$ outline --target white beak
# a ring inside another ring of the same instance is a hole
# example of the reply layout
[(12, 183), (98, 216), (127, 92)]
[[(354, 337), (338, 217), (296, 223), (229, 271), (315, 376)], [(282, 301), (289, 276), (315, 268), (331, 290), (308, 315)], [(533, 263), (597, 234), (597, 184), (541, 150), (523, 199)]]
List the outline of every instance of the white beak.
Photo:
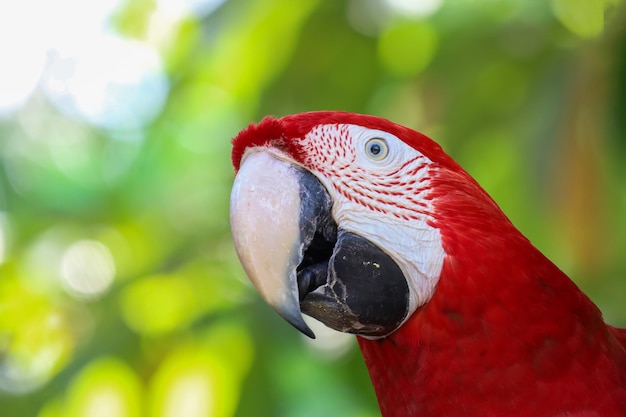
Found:
[(301, 230), (299, 222), (301, 217), (301, 196), (299, 180), (299, 168), (290, 162), (280, 159), (269, 152), (261, 150), (255, 150), (244, 156), (234, 183), (231, 195), (231, 227), (235, 248), (244, 270), (264, 300), (286, 320), (308, 336), (314, 337), (313, 333), (303, 320), (300, 308), (297, 279), (297, 267), (302, 262), (305, 243), (301, 237)]

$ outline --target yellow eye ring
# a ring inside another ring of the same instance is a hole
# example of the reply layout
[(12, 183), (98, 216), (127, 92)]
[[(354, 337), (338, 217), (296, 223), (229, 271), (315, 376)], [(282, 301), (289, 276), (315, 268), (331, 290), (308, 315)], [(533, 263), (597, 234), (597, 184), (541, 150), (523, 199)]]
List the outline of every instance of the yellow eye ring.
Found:
[(367, 156), (371, 159), (375, 161), (380, 161), (384, 159), (388, 155), (389, 149), (387, 143), (384, 139), (378, 138), (372, 138), (366, 142), (365, 147), (365, 152)]

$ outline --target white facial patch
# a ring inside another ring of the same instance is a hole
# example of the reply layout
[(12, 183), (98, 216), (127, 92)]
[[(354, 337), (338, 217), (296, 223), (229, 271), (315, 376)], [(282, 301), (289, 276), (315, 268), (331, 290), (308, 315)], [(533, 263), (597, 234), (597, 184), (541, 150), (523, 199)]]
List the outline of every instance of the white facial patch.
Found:
[(390, 133), (366, 128), (356, 125), (323, 125), (315, 128), (303, 140), (307, 158), (305, 164), (326, 187), (333, 201), (332, 214), (340, 229), (352, 232), (366, 238), (390, 255), (403, 271), (409, 285), (410, 295), (408, 318), (418, 308), (430, 300), (440, 277), (445, 254), (439, 230), (429, 225), (433, 211), (432, 201), (428, 198), (432, 161)]

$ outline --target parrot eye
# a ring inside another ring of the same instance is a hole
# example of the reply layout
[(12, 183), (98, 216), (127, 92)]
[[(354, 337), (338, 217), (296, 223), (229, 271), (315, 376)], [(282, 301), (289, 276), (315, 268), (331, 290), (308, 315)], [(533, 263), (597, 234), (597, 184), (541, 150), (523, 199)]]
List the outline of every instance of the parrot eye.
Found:
[(384, 159), (388, 154), (389, 149), (387, 143), (384, 139), (378, 138), (374, 138), (367, 141), (365, 145), (365, 149), (367, 156), (371, 159), (375, 161), (379, 161)]

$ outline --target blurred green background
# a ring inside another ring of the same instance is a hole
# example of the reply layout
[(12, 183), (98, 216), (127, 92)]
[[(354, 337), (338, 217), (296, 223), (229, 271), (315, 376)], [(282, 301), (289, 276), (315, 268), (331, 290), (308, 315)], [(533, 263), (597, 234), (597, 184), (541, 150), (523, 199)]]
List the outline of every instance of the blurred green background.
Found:
[(229, 159), (230, 139), (243, 127), (267, 114), (282, 115), (310, 110), (338, 109), (379, 115), (422, 131), (435, 139), (489, 191), (518, 227), (597, 302), (609, 323), (626, 326), (626, 11), (623, 1), (534, 0), (111, 0), (92, 2), (76, 0), (27, 0), (0, 4), (0, 416), (9, 417), (375, 416), (379, 414), (370, 381), (353, 337), (316, 329), (318, 340), (306, 340), (261, 302), (238, 265), (229, 234), (228, 207), (233, 174)]

